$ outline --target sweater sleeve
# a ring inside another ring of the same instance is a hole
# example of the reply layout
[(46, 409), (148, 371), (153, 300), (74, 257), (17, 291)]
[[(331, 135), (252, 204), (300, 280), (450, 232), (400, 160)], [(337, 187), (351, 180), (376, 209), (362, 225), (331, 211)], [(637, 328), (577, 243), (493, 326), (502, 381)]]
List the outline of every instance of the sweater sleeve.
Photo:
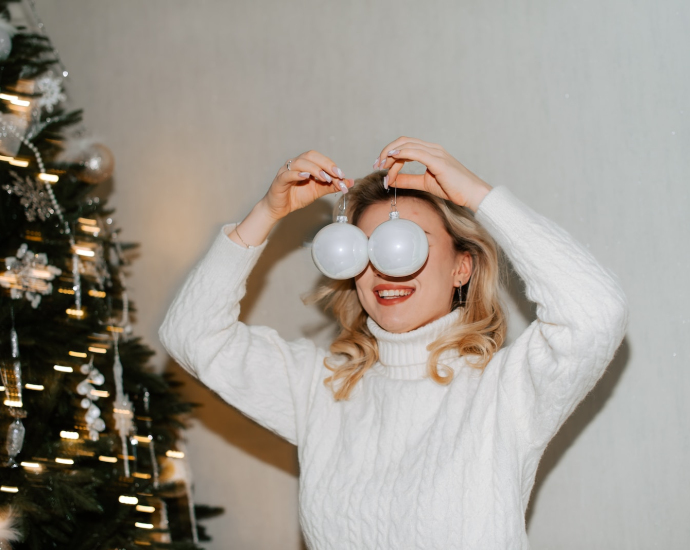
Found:
[(159, 330), (159, 338), (171, 356), (185, 369), (245, 415), (293, 444), (298, 444), (305, 421), (312, 376), (316, 367), (326, 354), (310, 340), (303, 338), (286, 342), (271, 327), (247, 325), (239, 321), (240, 301), (246, 293), (246, 280), (268, 241), (251, 248), (241, 247), (227, 236), (236, 224), (225, 225), (205, 256), (193, 269), (176, 295)]
[(527, 299), (536, 303), (537, 319), (509, 346), (499, 352), (496, 363), (499, 392), (509, 401), (519, 430), (528, 447), (543, 449), (579, 403), (595, 385), (612, 359), (624, 336), (628, 322), (627, 299), (615, 276), (599, 264), (589, 251), (555, 223), (534, 211), (519, 200), (504, 186), (493, 188), (478, 206), (476, 218), (494, 238), (509, 258), (516, 272), (525, 282)]

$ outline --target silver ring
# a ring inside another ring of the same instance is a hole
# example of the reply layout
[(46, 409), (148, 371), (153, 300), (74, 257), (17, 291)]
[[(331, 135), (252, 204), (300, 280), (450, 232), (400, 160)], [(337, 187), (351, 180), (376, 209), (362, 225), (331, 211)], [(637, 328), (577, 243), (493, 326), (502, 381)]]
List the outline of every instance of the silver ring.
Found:
[(286, 166), (287, 170), (291, 170), (290, 166), (293, 160), (292, 159), (290, 160), (286, 163)]

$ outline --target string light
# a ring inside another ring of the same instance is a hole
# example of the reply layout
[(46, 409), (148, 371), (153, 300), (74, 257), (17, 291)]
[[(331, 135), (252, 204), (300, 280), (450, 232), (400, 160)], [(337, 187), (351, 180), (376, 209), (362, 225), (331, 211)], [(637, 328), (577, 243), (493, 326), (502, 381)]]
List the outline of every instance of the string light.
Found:
[(122, 495), (120, 496), (119, 497), (119, 502), (125, 504), (130, 505), (134, 505), (138, 504), (138, 498), (132, 496)]
[(75, 357), (81, 358), (85, 358), (87, 357), (87, 353), (81, 352), (69, 351), (68, 355)]
[(26, 383), (25, 386), (26, 390), (27, 389), (38, 391), (42, 391), (45, 389), (43, 385)]
[(153, 529), (154, 526), (153, 525), (148, 523), (137, 522), (136, 521), (135, 526), (144, 529)]
[(151, 506), (143, 505), (137, 505), (136, 508), (137, 511), (148, 513), (152, 513), (155, 512), (155, 507)]
[(73, 368), (70, 366), (58, 365), (54, 365), (54, 370), (62, 372), (71, 373), (73, 372)]
[(60, 436), (61, 438), (66, 439), (75, 440), (79, 438), (79, 434), (76, 432), (66, 431), (64, 430), (60, 432)]
[(98, 457), (99, 461), (100, 461), (108, 463), (115, 463), (117, 462), (117, 458), (116, 457), (104, 456), (100, 456)]
[(61, 464), (69, 465), (73, 465), (75, 460), (57, 457), (56, 459), (55, 457), (55, 462)]
[(18, 491), (18, 487), (9, 486), (5, 486), (3, 485), (1, 486), (0, 487), (0, 491), (10, 493), (17, 493)]
[(166, 451), (166, 456), (178, 459), (184, 458), (184, 453), (180, 451), (170, 450)]

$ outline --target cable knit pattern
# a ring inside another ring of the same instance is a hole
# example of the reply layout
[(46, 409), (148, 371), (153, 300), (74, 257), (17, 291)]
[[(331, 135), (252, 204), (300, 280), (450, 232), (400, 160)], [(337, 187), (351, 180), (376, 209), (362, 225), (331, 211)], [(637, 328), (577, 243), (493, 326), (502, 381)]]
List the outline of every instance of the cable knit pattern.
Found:
[(369, 317), (367, 325), (379, 343), (380, 359), (359, 382), (348, 401), (336, 402), (322, 380), (331, 373), (322, 365), (327, 352), (305, 338), (285, 342), (272, 328), (239, 323), (239, 302), (245, 293), (247, 278), (267, 242), (247, 250), (226, 237), (235, 224), (226, 225), (177, 294), (160, 329), (160, 339), (176, 361), (246, 415), (297, 446), (300, 464), (299, 513), (305, 540), (311, 550), (379, 549), (480, 550), (529, 549), (524, 517), (540, 457), (550, 439), (602, 375), (624, 336), (628, 320), (627, 300), (616, 279), (562, 228), (529, 208), (504, 187), (494, 187), (481, 203), (475, 217), (498, 242), (525, 283), (527, 298), (537, 304), (537, 319), (510, 345), (497, 352), (482, 373), (468, 365), (465, 358), (449, 352), (441, 360), (455, 370), (455, 379), (444, 387), (426, 377), (427, 346), (459, 318), (459, 309), (409, 333), (389, 334)]

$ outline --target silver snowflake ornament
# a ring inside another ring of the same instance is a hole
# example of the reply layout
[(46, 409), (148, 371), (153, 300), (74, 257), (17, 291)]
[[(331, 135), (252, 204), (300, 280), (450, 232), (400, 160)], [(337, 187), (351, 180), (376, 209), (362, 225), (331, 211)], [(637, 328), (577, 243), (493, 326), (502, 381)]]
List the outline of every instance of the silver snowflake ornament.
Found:
[(23, 178), (13, 171), (8, 172), (14, 182), (3, 185), (2, 189), (6, 191), (10, 194), (14, 194), (20, 197), (20, 202), (24, 208), (26, 217), (29, 222), (35, 221), (37, 217), (44, 221), (55, 213), (51, 200), (48, 194), (45, 190), (44, 184), (29, 177)]
[(36, 80), (36, 85), (42, 96), (37, 101), (38, 106), (45, 108), (47, 112), (52, 112), (54, 107), (59, 103), (66, 100), (66, 97), (62, 89), (62, 78), (55, 76), (52, 72), (48, 72)]
[(28, 249), (28, 245), (24, 243), (19, 248), (16, 255), (5, 258), (6, 271), (0, 274), (0, 286), (10, 289), (10, 295), (12, 299), (19, 299), (23, 297), (30, 301), (33, 308), (37, 308), (41, 300), (41, 296), (52, 293), (52, 281), (54, 277), (61, 274), (62, 270), (49, 264), (45, 253), (35, 254)]

